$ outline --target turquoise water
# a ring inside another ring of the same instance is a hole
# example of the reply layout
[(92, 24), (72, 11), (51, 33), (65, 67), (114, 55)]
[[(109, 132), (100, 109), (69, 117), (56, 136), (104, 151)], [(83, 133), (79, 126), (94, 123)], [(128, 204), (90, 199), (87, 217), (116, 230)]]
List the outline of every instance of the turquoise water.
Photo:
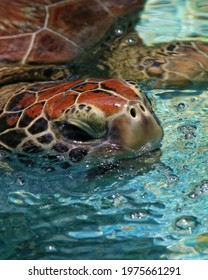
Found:
[(137, 23), (136, 29), (140, 36), (147, 44), (152, 44), (162, 42), (166, 42), (174, 40), (196, 40), (207, 41), (208, 35), (208, 27), (207, 23), (208, 17), (208, 5), (207, 0), (168, 0), (164, 1), (158, 0), (148, 0), (143, 13), (142, 12), (141, 20)]
[[(162, 144), (162, 154), (153, 153), (144, 159), (124, 160), (120, 162), (108, 162), (109, 170), (103, 167), (97, 168), (92, 167), (90, 161), (82, 165), (70, 167), (64, 157), (53, 158), (37, 156), (29, 158), (22, 158), (0, 151), (1, 170), (0, 168), (0, 259), (208, 259), (208, 160), (208, 147), (207, 136), (208, 132), (207, 117), (208, 107), (207, 90), (186, 90), (148, 90), (147, 93), (153, 102), (156, 113), (161, 121), (165, 134)], [(147, 23), (151, 22), (152, 17), (139, 27), (148, 29)], [(175, 26), (178, 26), (179, 15), (175, 20)]]
[(151, 156), (145, 160), (145, 164), (140, 159), (129, 161), (122, 161), (104, 174), (99, 174), (99, 170), (90, 172), (90, 167), (67, 168), (66, 162), (62, 158), (52, 160), (35, 158), (36, 163), (29, 161), (20, 164), (18, 159), (6, 160), (6, 154), (1, 152), (2, 162), (6, 162), (15, 170), (1, 170), (0, 233), (0, 257), (8, 259), (156, 259), (208, 259), (208, 221), (207, 217), (208, 203), (208, 172), (207, 113), (208, 107), (207, 92), (193, 91), (150, 91), (155, 105), (155, 109), (164, 127), (165, 135), (162, 145), (162, 157)]

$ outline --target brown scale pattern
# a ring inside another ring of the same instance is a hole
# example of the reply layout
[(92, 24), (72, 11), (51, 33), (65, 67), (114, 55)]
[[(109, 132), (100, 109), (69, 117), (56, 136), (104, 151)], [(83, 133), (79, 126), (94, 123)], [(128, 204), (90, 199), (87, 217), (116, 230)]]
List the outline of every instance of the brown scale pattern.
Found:
[(76, 101), (76, 99), (78, 95), (72, 91), (72, 92), (67, 93), (63, 93), (55, 96), (46, 102), (45, 108), (45, 112), (49, 117), (51, 120), (58, 119), (66, 109), (67, 108), (71, 107)]
[(165, 87), (186, 87), (194, 84), (205, 83), (208, 79), (208, 44), (204, 42), (175, 42), (156, 44), (151, 47), (144, 45), (136, 33), (133, 33), (126, 36), (116, 39), (110, 47), (111, 52), (109, 57), (106, 56), (107, 64), (110, 69), (110, 75), (123, 79), (132, 79), (139, 82), (141, 81), (146, 83), (151, 82), (151, 86), (156, 88)]
[(120, 111), (128, 100), (141, 100), (141, 96), (135, 94), (134, 90), (130, 88), (131, 85), (124, 81), (99, 79), (88, 79), (69, 82), (61, 82), (39, 83), (25, 85), (19, 88), (17, 87), (8, 86), (7, 99), (2, 99), (2, 112), (0, 115), (0, 144), (6, 148), (11, 150), (17, 147), (21, 148), (26, 151), (36, 151), (35, 146), (41, 149), (52, 148), (56, 141), (55, 137), (55, 132), (52, 131), (53, 123), (62, 120), (66, 112), (76, 104), (80, 104), (81, 108), (87, 104), (95, 106), (103, 111), (107, 117)]
[[(101, 82), (101, 88), (105, 90), (115, 91), (117, 93), (130, 100), (132, 99), (133, 100), (138, 98), (138, 95), (133, 91), (132, 90), (129, 86), (124, 88), (123, 81), (117, 81), (115, 84), (115, 79), (111, 79)], [(142, 94), (141, 96), (143, 96)]]
[(67, 62), (77, 57), (85, 49), (90, 47), (101, 39), (110, 28), (115, 21), (115, 17), (122, 16), (136, 9), (141, 10), (146, 2), (143, 0), (134, 0), (130, 1), (124, 0), (120, 1), (116, 0), (39, 0), (9, 0), (0, 0), (0, 65), (15, 63), (20, 64), (26, 64)]

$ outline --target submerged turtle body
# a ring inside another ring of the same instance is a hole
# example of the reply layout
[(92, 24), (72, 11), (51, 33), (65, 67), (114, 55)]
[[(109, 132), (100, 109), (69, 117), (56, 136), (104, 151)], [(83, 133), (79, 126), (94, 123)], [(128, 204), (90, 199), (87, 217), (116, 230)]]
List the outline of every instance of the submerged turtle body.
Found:
[(126, 0), (119, 1), (117, 0), (63, 0), (34, 0), (30, 1), (24, 0), (10, 0), (9, 5), (7, 0), (1, 0), (0, 7), (0, 65), (11, 63), (32, 64), (65, 62), (75, 58), (85, 49), (91, 46), (102, 38), (110, 28), (115, 21), (116, 17), (124, 15), (136, 9), (141, 9), (144, 4), (145, 0), (134, 0), (130, 3)]
[(163, 132), (159, 122), (152, 109), (149, 101), (136, 84), (125, 81), (113, 79), (87, 79), (68, 82), (51, 82), (28, 84), (9, 85), (2, 88), (0, 94), (0, 144), (5, 148), (9, 150), (16, 150), (26, 152), (37, 152), (43, 150), (54, 150), (62, 153), (71, 151), (78, 148), (85, 153), (92, 151), (100, 151), (110, 147), (111, 151), (116, 150), (125, 153), (139, 154), (159, 147)]
[(128, 79), (130, 78), (155, 88), (168, 88), (166, 87), (178, 88), (196, 85), (203, 83), (207, 83), (208, 77), (208, 43), (204, 42), (172, 41), (174, 42), (156, 44), (152, 46), (145, 46), (136, 33), (132, 33), (114, 40), (110, 46), (110, 53), (107, 52), (104, 59), (110, 70), (110, 75), (119, 78)]

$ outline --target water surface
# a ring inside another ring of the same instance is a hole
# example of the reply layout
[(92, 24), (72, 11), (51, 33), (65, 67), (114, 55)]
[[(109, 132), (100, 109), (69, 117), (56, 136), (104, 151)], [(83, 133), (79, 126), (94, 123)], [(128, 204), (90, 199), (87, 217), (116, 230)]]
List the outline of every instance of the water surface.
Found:
[[(92, 168), (91, 162), (73, 167), (69, 167), (65, 158), (42, 158), (38, 156), (33, 158), (20, 158), (1, 151), (0, 187), (0, 259), (208, 259), (208, 220), (207, 216), (208, 206), (208, 144), (207, 140), (208, 130), (207, 122), (208, 102), (206, 89), (198, 90), (193, 88), (185, 90), (148, 90), (147, 93), (153, 102), (156, 113), (161, 121), (165, 134), (162, 144), (162, 156), (152, 154), (144, 160), (138, 159), (122, 161), (118, 163), (108, 162), (109, 170), (103, 173), (100, 168)], [(145, 31), (153, 41), (166, 41), (174, 37), (187, 38), (197, 32), (194, 36), (206, 40), (207, 6), (205, 1), (185, 1), (162, 1), (152, 6), (157, 1), (150, 1), (150, 6), (146, 9), (141, 22), (137, 26), (138, 32)], [(195, 10), (194, 16), (186, 11), (190, 8)], [(161, 21), (161, 12), (164, 17)], [(180, 7), (178, 3), (184, 2)]]

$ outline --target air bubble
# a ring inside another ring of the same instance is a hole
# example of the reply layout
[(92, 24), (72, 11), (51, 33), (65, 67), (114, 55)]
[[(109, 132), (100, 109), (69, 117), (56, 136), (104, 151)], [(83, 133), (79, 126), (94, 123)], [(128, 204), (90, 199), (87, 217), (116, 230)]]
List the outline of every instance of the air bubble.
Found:
[(184, 110), (186, 106), (185, 107), (185, 103), (179, 103), (176, 107), (177, 111), (180, 111), (178, 112), (183, 111), (184, 111)]
[(25, 180), (21, 177), (19, 177), (16, 179), (16, 183), (20, 186), (23, 186), (25, 184)]
[(193, 102), (197, 101), (197, 98), (196, 97), (192, 97), (191, 100), (191, 102)]
[(192, 132), (197, 129), (196, 125), (186, 124), (182, 125), (178, 127), (179, 132), (181, 132), (185, 134)]
[(185, 216), (186, 215), (179, 217), (175, 220), (174, 227), (176, 230), (181, 231), (187, 231), (191, 233), (192, 233), (193, 229), (195, 229), (197, 226), (198, 225), (197, 218), (193, 216), (187, 216), (189, 215)]
[(183, 169), (185, 172), (189, 172), (190, 170), (190, 169), (186, 164), (185, 166), (184, 164)]
[(7, 155), (8, 154), (4, 151), (0, 150), (0, 159), (5, 158)]
[(145, 218), (149, 215), (148, 211), (144, 210), (140, 210), (136, 213), (136, 217), (139, 219), (143, 219)]
[(118, 37), (123, 35), (125, 31), (123, 28), (119, 27), (115, 29), (114, 32), (115, 36)]
[(57, 250), (55, 246), (53, 245), (49, 245), (45, 247), (46, 252), (52, 253), (50, 252), (56, 252)]
[(124, 41), (129, 45), (134, 45), (136, 43), (136, 39), (132, 37), (128, 38)]
[(193, 198), (198, 197), (196, 196), (201, 196), (208, 195), (208, 180), (203, 180), (201, 183), (201, 185), (196, 187), (195, 190), (188, 194), (188, 197)]
[(149, 215), (149, 212), (147, 210), (141, 209), (136, 212), (131, 214), (130, 213), (130, 218), (134, 220), (142, 220), (146, 219)]
[(54, 169), (56, 168), (52, 167), (45, 166), (40, 169), (44, 172), (53, 172), (56, 170)]
[(188, 197), (193, 198), (194, 198), (198, 195), (194, 192), (190, 192), (192, 193), (189, 193)]
[(169, 183), (175, 182), (179, 180), (178, 176), (174, 175), (169, 175), (168, 178)]
[(189, 132), (185, 134), (185, 139), (187, 140), (191, 139), (196, 138), (196, 137), (195, 133), (191, 132)]
[(182, 210), (183, 209), (179, 206), (176, 208), (176, 212), (181, 212)]
[(148, 59), (144, 61), (144, 65), (146, 66), (150, 66), (153, 65), (153, 60)]
[(202, 188), (203, 191), (207, 191), (208, 193), (208, 180), (203, 180), (202, 183), (203, 184), (199, 187)]
[(148, 193), (143, 193), (141, 196), (142, 199), (144, 199), (148, 197)]

